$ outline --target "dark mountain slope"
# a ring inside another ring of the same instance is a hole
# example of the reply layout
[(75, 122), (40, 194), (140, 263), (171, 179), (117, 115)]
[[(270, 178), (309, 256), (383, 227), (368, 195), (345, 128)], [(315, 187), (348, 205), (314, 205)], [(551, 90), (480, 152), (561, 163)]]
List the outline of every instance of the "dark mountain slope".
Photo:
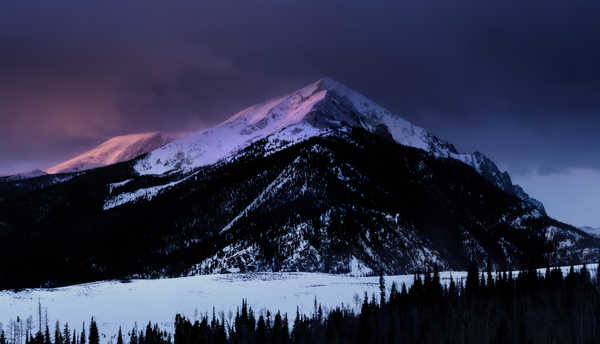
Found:
[[(528, 264), (545, 265), (548, 259), (554, 264), (597, 260), (600, 245), (597, 239), (546, 217), (526, 202), (501, 190), (470, 167), (454, 159), (437, 158), (425, 151), (400, 145), (381, 136), (358, 129), (340, 131), (327, 137), (315, 137), (271, 154), (263, 141), (258, 141), (228, 160), (183, 174), (138, 176), (132, 169), (133, 161), (87, 171), (60, 183), (41, 183), (44, 177), (13, 183), (3, 183), (0, 204), (0, 240), (3, 244), (0, 257), (4, 264), (0, 272), (0, 289), (64, 284), (112, 278), (178, 276), (185, 274), (245, 270), (290, 270), (362, 273), (381, 270), (390, 273), (411, 272), (435, 265), (444, 268), (463, 269), (472, 261), (481, 263), (489, 258), (499, 266), (515, 268)], [(559, 255), (555, 249), (563, 245)]]

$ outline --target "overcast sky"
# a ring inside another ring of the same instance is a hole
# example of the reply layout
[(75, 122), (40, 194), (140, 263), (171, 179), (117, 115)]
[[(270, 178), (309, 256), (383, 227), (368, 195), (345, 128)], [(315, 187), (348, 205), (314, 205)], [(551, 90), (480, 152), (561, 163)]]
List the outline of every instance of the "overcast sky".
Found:
[(359, 91), (394, 112), (469, 151), (478, 150), (493, 158), (533, 195), (545, 203), (551, 215), (574, 224), (600, 226), (600, 113), (600, 1), (471, 1), (420, 0), (410, 1), (229, 1), (48, 1), (37, 1), (3, 1), (0, 5), (0, 174), (47, 167), (90, 148), (109, 137), (126, 133), (146, 131), (186, 132), (214, 124), (242, 108), (302, 86), (322, 76), (330, 76)]

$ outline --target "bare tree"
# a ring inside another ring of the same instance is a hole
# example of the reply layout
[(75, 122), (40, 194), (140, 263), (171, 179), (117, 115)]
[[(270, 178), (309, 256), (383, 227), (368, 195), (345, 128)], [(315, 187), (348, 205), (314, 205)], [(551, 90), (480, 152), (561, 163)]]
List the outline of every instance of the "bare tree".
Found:
[(41, 301), (42, 300), (38, 299), (38, 319), (39, 331), (41, 334), (42, 330), (42, 310)]

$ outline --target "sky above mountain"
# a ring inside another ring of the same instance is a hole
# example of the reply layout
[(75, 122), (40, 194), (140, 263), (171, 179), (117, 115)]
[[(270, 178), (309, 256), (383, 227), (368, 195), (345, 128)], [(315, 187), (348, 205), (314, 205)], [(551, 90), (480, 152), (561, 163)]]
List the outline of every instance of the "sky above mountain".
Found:
[(579, 225), (600, 226), (600, 214), (593, 205), (600, 204), (600, 115), (600, 48), (599, 3), (591, 1), (444, 1), (440, 0), (289, 2), (267, 1), (250, 2), (228, 1), (98, 1), (3, 1), (0, 8), (0, 107), (0, 175), (51, 166), (95, 146), (111, 136), (147, 131), (188, 132), (216, 124), (246, 106), (295, 90), (324, 75), (337, 79), (412, 122), (456, 144), (463, 151), (479, 150), (492, 158), (535, 197), (540, 198), (558, 218)]

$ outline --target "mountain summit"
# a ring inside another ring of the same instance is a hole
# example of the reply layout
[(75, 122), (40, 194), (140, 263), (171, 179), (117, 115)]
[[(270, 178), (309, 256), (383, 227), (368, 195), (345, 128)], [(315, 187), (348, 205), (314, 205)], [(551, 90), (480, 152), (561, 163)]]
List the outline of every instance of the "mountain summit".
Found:
[(368, 131), (391, 139), (397, 143), (427, 151), (437, 157), (456, 159), (473, 167), (486, 178), (508, 193), (516, 196), (528, 202), (545, 214), (543, 204), (527, 195), (520, 186), (512, 184), (510, 177), (507, 172), (501, 172), (493, 161), (480, 153), (466, 154), (459, 153), (453, 145), (429, 133), (424, 129), (413, 124), (377, 104), (361, 94), (330, 78), (323, 78), (287, 95), (242, 110), (216, 126), (199, 131), (165, 145), (149, 154), (135, 165), (136, 170), (140, 175), (180, 172), (216, 163), (247, 147), (258, 140), (267, 139), (269, 151), (276, 151), (312, 137), (333, 135), (344, 131), (351, 127), (364, 129)]
[(288, 144), (301, 141), (311, 137), (320, 136), (345, 127), (360, 127), (372, 132), (380, 132), (388, 134), (398, 143), (442, 154), (448, 155), (455, 152), (454, 148), (441, 142), (422, 129), (395, 115), (342, 84), (330, 78), (323, 78), (288, 95), (246, 108), (214, 127), (202, 130), (175, 141), (152, 152), (135, 166), (139, 174), (158, 174), (180, 170), (184, 170), (212, 164), (260, 139), (273, 135), (270, 140)]

